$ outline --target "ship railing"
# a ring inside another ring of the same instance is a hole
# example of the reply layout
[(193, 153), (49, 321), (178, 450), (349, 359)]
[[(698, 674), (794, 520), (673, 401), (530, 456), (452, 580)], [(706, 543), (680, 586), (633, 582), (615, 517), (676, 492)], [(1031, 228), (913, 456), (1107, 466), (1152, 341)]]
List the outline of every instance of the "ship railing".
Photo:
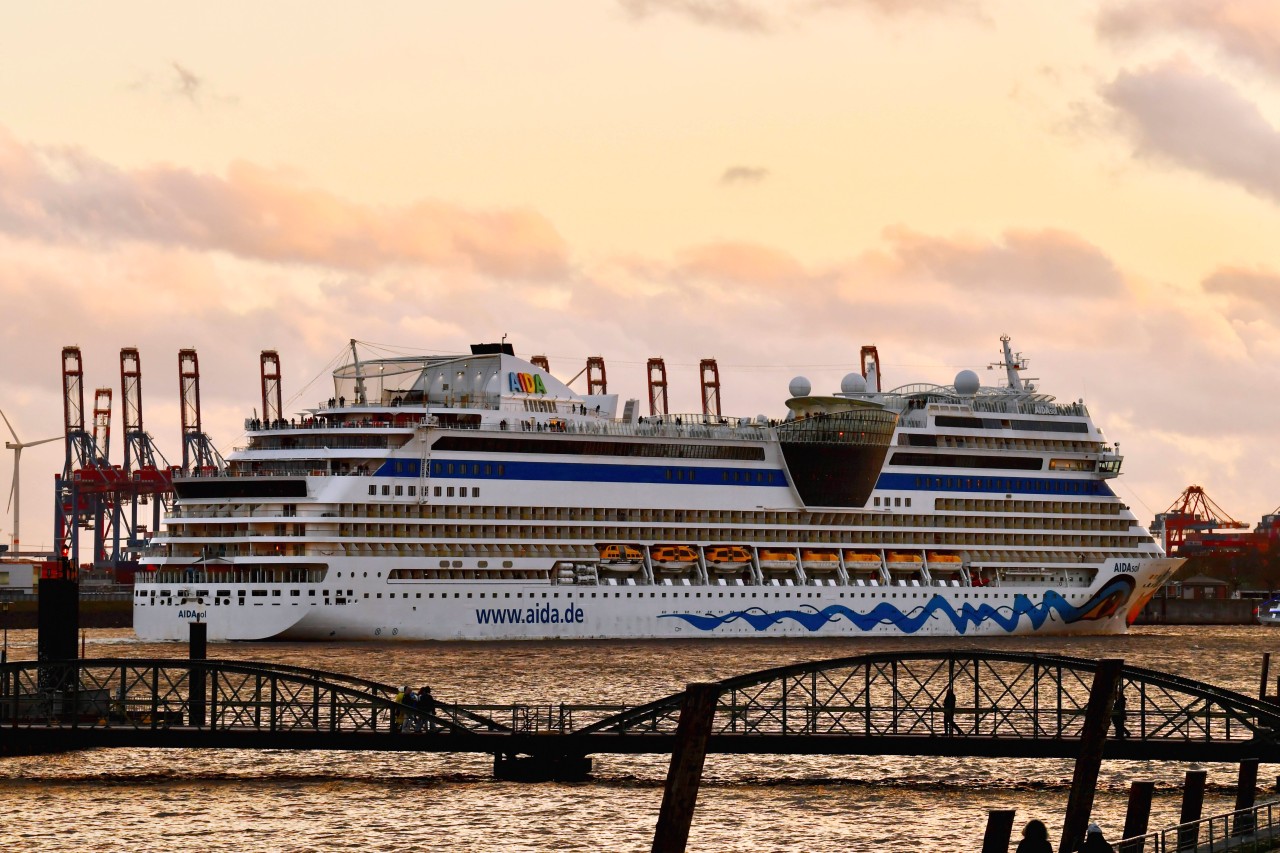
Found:
[[(436, 422), (434, 418), (425, 418), (415, 423), (395, 425), (375, 421), (359, 426), (363, 429), (418, 429), (453, 430), (471, 432), (525, 432), (593, 436), (696, 438), (728, 440), (767, 441), (772, 437), (777, 421), (762, 422), (753, 418), (712, 417), (698, 414), (643, 418), (637, 423), (600, 419), (575, 420), (554, 416), (547, 422), (531, 421), (512, 412), (512, 417), (495, 423), (473, 424), (455, 424)], [(284, 465), (264, 459), (263, 464), (271, 465), (270, 471), (258, 472), (268, 476), (314, 474), (310, 466)], [(293, 450), (385, 449), (385, 445), (367, 446), (338, 439), (336, 443), (313, 447), (287, 448)], [(239, 476), (253, 476), (248, 472), (229, 473), (223, 469), (201, 472), (200, 477)], [(238, 445), (232, 449), (236, 454), (263, 449)], [(372, 472), (351, 470), (341, 473), (356, 475)]]

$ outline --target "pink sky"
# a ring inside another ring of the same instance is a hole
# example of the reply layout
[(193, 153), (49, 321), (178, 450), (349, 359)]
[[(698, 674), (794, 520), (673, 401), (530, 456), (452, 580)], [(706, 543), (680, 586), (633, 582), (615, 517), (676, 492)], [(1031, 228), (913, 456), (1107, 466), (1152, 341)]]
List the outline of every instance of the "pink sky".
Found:
[[(643, 399), (645, 358), (666, 357), (674, 409), (697, 408), (697, 360), (718, 358), (727, 413), (779, 414), (790, 377), (807, 374), (817, 390), (835, 390), (865, 343), (880, 347), (887, 385), (940, 382), (994, 360), (1002, 333), (1030, 358), (1042, 391), (1085, 403), (1127, 459), (1117, 490), (1145, 522), (1194, 482), (1248, 523), (1280, 504), (1280, 467), (1273, 449), (1280, 398), (1280, 6), (1268, 0), (1161, 0), (1060, 4), (988, 0), (636, 0), (514, 3), (277, 3), (251, 11), (237, 4), (123, 3), (84, 10), (39, 3), (9, 13), (0, 41), (0, 323), (0, 404), (25, 441), (60, 433), (59, 350), (68, 343), (83, 347), (88, 387), (119, 384), (118, 349), (137, 345), (143, 356), (146, 424), (170, 459), (179, 458), (176, 350), (199, 349), (207, 428), (223, 451), (242, 442), (240, 425), (257, 403), (258, 351), (277, 348), (294, 410), (329, 396), (325, 369), (352, 337), (407, 351), (451, 352), (507, 334), (521, 356), (546, 352), (558, 377), (570, 378), (590, 354), (606, 357), (611, 391)], [(63, 454), (57, 442), (23, 454), (24, 545), (50, 543), (51, 481)]]

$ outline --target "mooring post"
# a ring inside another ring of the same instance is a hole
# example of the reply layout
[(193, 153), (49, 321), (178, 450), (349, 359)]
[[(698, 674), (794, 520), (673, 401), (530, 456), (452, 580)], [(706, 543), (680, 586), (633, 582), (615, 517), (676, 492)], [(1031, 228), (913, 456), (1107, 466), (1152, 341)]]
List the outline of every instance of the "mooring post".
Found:
[(204, 667), (197, 662), (207, 659), (207, 624), (197, 620), (189, 623), (189, 658), (191, 662), (190, 671), (190, 686), (189, 709), (190, 725), (198, 728), (204, 726), (206, 721), (206, 688)]
[(1106, 735), (1111, 722), (1111, 714), (1116, 695), (1121, 683), (1123, 659), (1102, 659), (1098, 663), (1086, 708), (1085, 719), (1059, 846), (1059, 853), (1067, 853), (1074, 850), (1084, 837), (1091, 813)]
[[(1207, 770), (1188, 770), (1186, 774), (1180, 818), (1180, 825), (1193, 824), (1201, 819), (1207, 778)], [(1199, 825), (1179, 829), (1177, 846), (1177, 850), (1194, 850), (1198, 843)]]
[(1263, 700), (1267, 700), (1267, 690), (1269, 682), (1269, 674), (1270, 652), (1264, 652), (1262, 660), (1259, 693), (1258, 699)]
[(1254, 831), (1256, 822), (1252, 810), (1255, 805), (1257, 780), (1260, 760), (1255, 758), (1241, 760), (1239, 767), (1235, 807), (1236, 815), (1233, 822), (1232, 835), (1243, 835)]
[[(1127, 810), (1122, 839), (1129, 839), (1147, 834), (1155, 785), (1155, 781), (1135, 781), (1131, 783)], [(1118, 845), (1118, 853), (1143, 853), (1146, 841), (1138, 840)]]
[(1011, 837), (1015, 813), (1015, 809), (989, 809), (986, 829), (983, 841), (982, 853), (1007, 853)]
[(79, 608), (78, 571), (70, 559), (62, 558), (42, 564), (38, 594), (38, 625), (37, 654), (40, 664), (38, 679), (40, 689), (49, 693), (51, 700), (50, 711), (75, 724), (79, 718), (79, 693), (78, 634)]
[(652, 847), (652, 853), (683, 853), (686, 848), (704, 764), (708, 739), (712, 728), (719, 692), (718, 686), (713, 684), (695, 683), (687, 686), (678, 722), (675, 742)]

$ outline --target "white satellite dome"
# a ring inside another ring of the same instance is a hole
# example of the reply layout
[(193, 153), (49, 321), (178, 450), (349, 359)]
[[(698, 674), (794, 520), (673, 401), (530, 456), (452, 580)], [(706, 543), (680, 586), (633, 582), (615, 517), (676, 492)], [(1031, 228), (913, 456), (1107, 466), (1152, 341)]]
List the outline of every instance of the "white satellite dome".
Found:
[(847, 394), (861, 394), (866, 392), (867, 388), (867, 384), (865, 379), (859, 372), (851, 372), (843, 377), (841, 384), (841, 392)]
[(954, 386), (957, 393), (964, 396), (971, 396), (977, 393), (981, 385), (980, 380), (976, 372), (972, 370), (967, 369), (959, 372), (955, 377)]
[(803, 376), (797, 376), (790, 381), (789, 388), (789, 392), (792, 397), (800, 397), (807, 396), (811, 393), (812, 387), (810, 380)]

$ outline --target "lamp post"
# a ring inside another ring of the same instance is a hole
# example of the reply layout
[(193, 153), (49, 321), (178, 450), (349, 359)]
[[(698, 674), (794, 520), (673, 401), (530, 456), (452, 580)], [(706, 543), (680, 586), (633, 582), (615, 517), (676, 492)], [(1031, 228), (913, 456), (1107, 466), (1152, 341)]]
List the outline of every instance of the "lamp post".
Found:
[(0, 650), (0, 664), (7, 663), (7, 644), (8, 622), (9, 603), (5, 601), (2, 606), (4, 626), (3, 624), (3, 646)]

